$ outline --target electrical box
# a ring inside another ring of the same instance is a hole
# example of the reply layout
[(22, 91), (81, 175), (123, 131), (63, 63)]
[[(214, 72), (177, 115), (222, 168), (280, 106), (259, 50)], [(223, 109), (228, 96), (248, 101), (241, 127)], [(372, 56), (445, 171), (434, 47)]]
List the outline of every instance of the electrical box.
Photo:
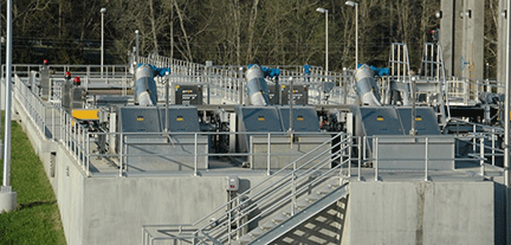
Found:
[(239, 187), (239, 178), (236, 176), (227, 176), (226, 179), (226, 190), (229, 191), (238, 191)]
[(304, 105), (308, 104), (308, 89), (307, 85), (301, 84), (295, 84), (293, 85), (292, 94), (291, 92), (291, 88), (289, 84), (282, 84), (284, 85), (280, 85), (280, 95), (281, 104), (290, 104), (291, 97), (294, 105)]
[(269, 94), (268, 94), (270, 102), (271, 105), (275, 105), (280, 104), (280, 101), (276, 100), (280, 97), (275, 94), (280, 91), (276, 91), (275, 86), (275, 84), (268, 84)]
[(174, 83), (172, 92), (175, 99), (175, 104), (190, 105), (199, 105), (203, 104), (203, 96), (202, 85), (198, 84), (175, 84)]

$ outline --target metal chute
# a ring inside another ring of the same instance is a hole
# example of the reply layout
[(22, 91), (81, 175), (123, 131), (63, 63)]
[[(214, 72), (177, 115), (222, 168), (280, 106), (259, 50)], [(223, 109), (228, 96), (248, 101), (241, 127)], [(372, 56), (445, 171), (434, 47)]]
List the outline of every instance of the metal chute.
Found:
[(249, 96), (250, 102), (254, 105), (270, 105), (269, 95), (269, 91), (268, 86), (264, 78), (265, 74), (259, 65), (252, 65), (247, 71), (246, 76), (247, 84), (247, 88)]
[(157, 88), (154, 79), (155, 76), (163, 76), (166, 74), (170, 74), (170, 68), (158, 68), (154, 66), (147, 64), (140, 64), (135, 73), (136, 81), (135, 86), (136, 98), (139, 105), (146, 106), (157, 105)]
[(368, 66), (364, 64), (356, 70), (355, 77), (356, 82), (357, 92), (363, 105), (377, 106), (381, 106), (379, 91), (376, 81), (374, 78), (374, 74), (372, 69)]

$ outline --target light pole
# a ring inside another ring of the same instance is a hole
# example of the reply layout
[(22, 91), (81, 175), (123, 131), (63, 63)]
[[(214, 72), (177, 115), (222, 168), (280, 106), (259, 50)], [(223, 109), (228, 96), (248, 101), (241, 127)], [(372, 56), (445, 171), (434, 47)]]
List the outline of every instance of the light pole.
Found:
[(328, 10), (320, 7), (315, 10), (318, 12), (325, 14), (325, 40), (326, 44), (325, 49), (325, 76), (329, 75), (328, 74), (328, 62), (329, 64), (328, 55), (329, 57), (328, 52)]
[(12, 0), (7, 0), (7, 22), (6, 20), (7, 27), (6, 59), (5, 96), (5, 114), (4, 137), (5, 145), (4, 143), (3, 162), (3, 180), (2, 185), (0, 188), (0, 213), (4, 211), (8, 212), (15, 209), (17, 200), (17, 193), (12, 190), (11, 181), (11, 115), (12, 107), (11, 103), (12, 99), (12, 73), (11, 69), (12, 65)]
[(346, 1), (345, 4), (352, 7), (355, 7), (356, 16), (355, 20), (356, 24), (356, 29), (355, 46), (356, 51), (355, 64), (355, 69), (357, 69), (358, 61), (358, 3), (356, 2), (350, 1)]
[(104, 14), (105, 14), (107, 10), (106, 8), (102, 8), (100, 9), (101, 17), (101, 69), (101, 78), (103, 78), (103, 74), (104, 56)]
[(138, 28), (135, 32), (136, 36), (136, 57), (135, 62), (136, 60), (136, 66), (138, 65), (139, 61), (139, 32)]

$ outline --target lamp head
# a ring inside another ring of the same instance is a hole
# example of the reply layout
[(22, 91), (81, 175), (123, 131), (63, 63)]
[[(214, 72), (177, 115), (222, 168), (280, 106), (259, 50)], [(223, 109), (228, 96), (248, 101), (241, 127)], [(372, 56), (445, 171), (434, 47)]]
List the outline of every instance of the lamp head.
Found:
[(320, 7), (316, 9), (317, 12), (324, 13), (328, 13), (328, 10)]
[(102, 14), (106, 13), (107, 9), (105, 8), (101, 8), (100, 11), (101, 15)]
[(358, 6), (358, 3), (353, 1), (346, 1), (345, 4), (352, 7)]

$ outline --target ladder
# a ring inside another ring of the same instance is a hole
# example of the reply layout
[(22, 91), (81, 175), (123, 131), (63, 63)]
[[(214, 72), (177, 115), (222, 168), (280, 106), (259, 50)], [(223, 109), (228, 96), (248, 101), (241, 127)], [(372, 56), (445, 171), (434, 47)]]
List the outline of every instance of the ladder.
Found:
[(446, 78), (446, 74), (445, 67), (443, 59), (443, 55), (441, 47), (438, 43), (431, 43), (427, 42), (429, 43), (425, 43), (422, 57), (421, 66), (422, 75), (429, 79), (433, 80), (438, 84), (437, 89), (438, 96), (437, 101), (436, 110), (440, 125), (445, 126), (447, 121), (451, 119), (447, 91)]

